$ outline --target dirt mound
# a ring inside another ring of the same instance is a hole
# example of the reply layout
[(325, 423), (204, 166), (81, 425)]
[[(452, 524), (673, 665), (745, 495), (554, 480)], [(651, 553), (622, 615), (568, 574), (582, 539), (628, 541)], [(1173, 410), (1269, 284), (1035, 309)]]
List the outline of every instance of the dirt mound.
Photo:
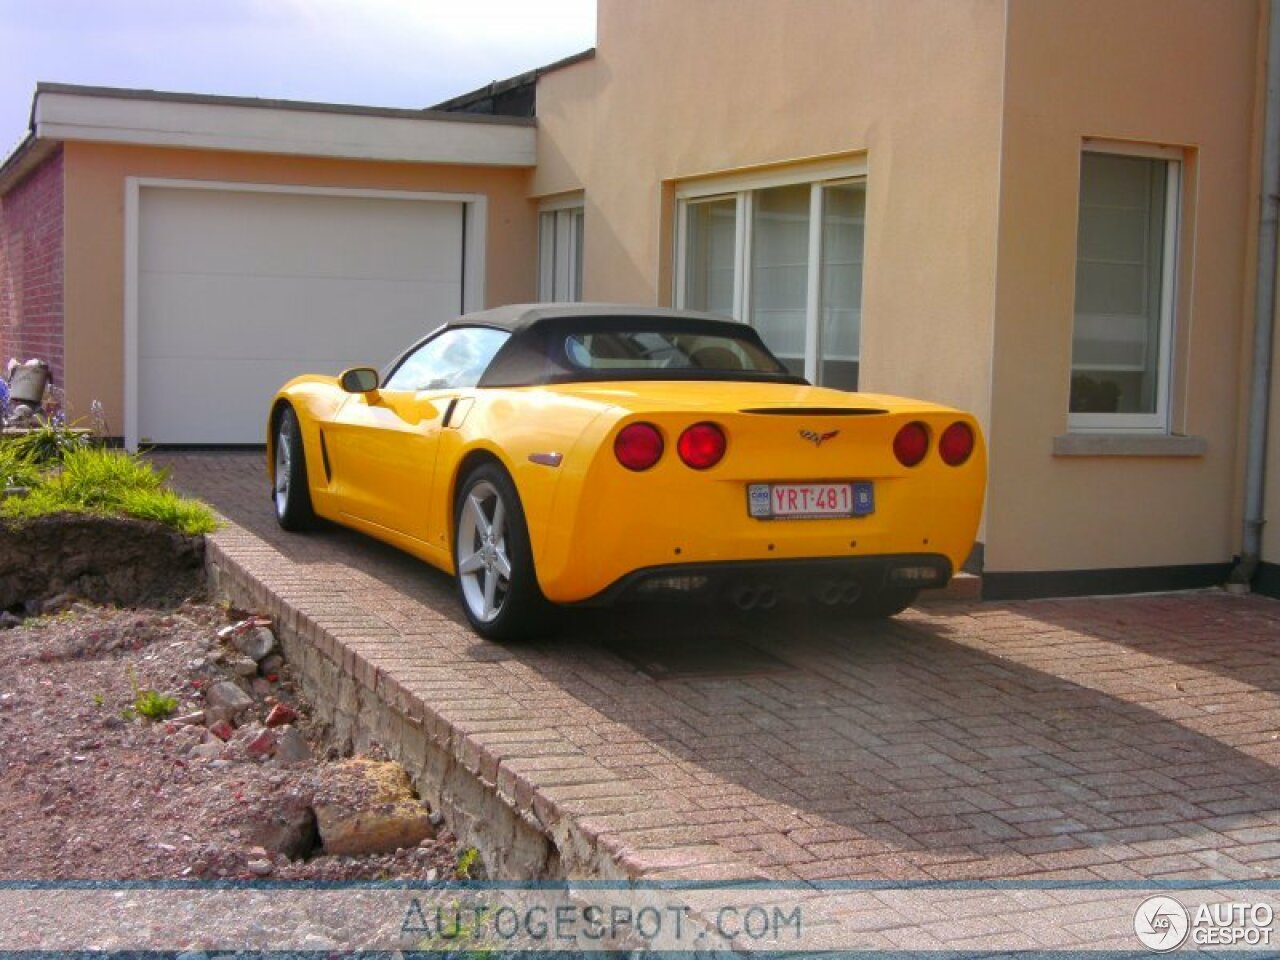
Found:
[(110, 518), (76, 514), (62, 514), (20, 522), (0, 521), (0, 609), (28, 615), (63, 607), (76, 598), (103, 604), (123, 606), (173, 606), (185, 598), (204, 591), (203, 537), (185, 536), (156, 523), (124, 518)]

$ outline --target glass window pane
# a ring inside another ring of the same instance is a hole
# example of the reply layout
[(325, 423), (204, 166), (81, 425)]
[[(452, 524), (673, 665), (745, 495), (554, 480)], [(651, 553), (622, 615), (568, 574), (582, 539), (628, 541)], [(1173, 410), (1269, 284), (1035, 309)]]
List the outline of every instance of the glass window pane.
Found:
[(1162, 326), (1166, 215), (1169, 162), (1155, 159), (1087, 153), (1082, 156), (1070, 406), (1072, 413), (1156, 413), (1158, 407), (1160, 340)]
[(756, 191), (753, 200), (752, 256), (750, 320), (766, 343), (794, 374), (804, 375), (805, 370), (806, 312), (809, 246), (810, 185), (802, 184)]
[(732, 316), (734, 305), (735, 252), (737, 198), (730, 197), (706, 202), (691, 203), (687, 206), (684, 307), (703, 310)]
[(539, 300), (551, 302), (554, 298), (555, 250), (555, 212), (546, 212), (539, 215)]
[(386, 381), (384, 389), (391, 391), (414, 391), (450, 388), (468, 388), (475, 385), (499, 349), (511, 335), (507, 332), (485, 327), (467, 327), (446, 330), (411, 354), (403, 361)]
[(858, 380), (865, 222), (865, 185), (860, 183), (830, 186), (823, 189), (822, 274), (822, 358), (819, 381), (822, 385), (841, 389), (856, 390)]

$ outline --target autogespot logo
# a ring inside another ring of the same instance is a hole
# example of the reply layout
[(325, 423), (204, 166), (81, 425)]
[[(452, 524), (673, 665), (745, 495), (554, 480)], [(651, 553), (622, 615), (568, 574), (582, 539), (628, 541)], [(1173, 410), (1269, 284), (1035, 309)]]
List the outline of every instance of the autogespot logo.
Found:
[(1145, 899), (1135, 912), (1134, 923), (1135, 933), (1144, 946), (1156, 952), (1166, 952), (1176, 949), (1186, 940), (1190, 925), (1190, 918), (1185, 908), (1173, 897), (1158, 895)]

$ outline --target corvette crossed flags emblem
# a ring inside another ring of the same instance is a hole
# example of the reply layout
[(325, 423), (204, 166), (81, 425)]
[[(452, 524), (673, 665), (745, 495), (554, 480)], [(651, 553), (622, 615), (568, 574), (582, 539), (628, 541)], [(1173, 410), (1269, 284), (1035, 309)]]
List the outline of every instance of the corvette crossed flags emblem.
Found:
[(824, 442), (835, 437), (839, 434), (840, 430), (834, 430), (822, 433), (808, 430), (799, 431), (801, 437), (820, 447)]

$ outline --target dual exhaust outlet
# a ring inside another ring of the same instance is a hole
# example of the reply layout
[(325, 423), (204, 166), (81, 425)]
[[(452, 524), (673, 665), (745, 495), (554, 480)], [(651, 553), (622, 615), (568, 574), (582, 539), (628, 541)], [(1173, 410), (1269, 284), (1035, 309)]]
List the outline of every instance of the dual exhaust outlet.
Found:
[[(780, 593), (774, 586), (767, 584), (740, 583), (733, 586), (728, 593), (729, 600), (738, 609), (744, 611), (773, 609), (779, 601)], [(824, 580), (816, 581), (808, 592), (809, 597), (826, 606), (853, 605), (862, 594), (862, 588), (857, 582), (849, 580)]]

